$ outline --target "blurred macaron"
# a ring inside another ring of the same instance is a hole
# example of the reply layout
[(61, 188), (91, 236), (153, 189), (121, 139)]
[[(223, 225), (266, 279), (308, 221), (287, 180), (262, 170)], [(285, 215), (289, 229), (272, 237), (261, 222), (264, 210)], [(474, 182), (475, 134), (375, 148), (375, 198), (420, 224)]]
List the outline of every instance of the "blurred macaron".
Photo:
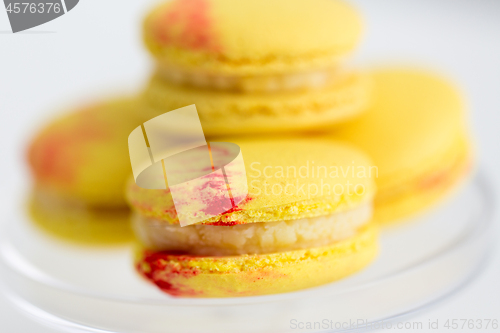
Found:
[(447, 80), (436, 74), (421, 70), (396, 68), (394, 69), (381, 69), (373, 72), (373, 104), (364, 115), (340, 127), (332, 129), (330, 136), (336, 140), (343, 140), (354, 144), (370, 155), (378, 169), (378, 175), (376, 179), (378, 191), (375, 201), (375, 219), (383, 223), (393, 222), (419, 211), (438, 201), (470, 173), (473, 161), (473, 157), (466, 117), (466, 108), (460, 92)]
[(157, 61), (159, 73), (170, 81), (204, 87), (253, 91), (268, 91), (301, 87), (317, 86), (335, 76), (339, 65), (348, 57), (359, 43), (362, 30), (362, 21), (357, 11), (347, 3), (337, 0), (238, 0), (175, 0), (161, 4), (148, 14), (143, 25), (143, 35), (146, 46)]
[(359, 115), (366, 109), (370, 96), (370, 83), (365, 74), (347, 68), (346, 61), (359, 43), (362, 31), (362, 19), (354, 7), (340, 0), (238, 0), (174, 0), (160, 5), (152, 10), (146, 18), (143, 27), (143, 34), (146, 46), (156, 61), (156, 71), (142, 95), (146, 111), (152, 117), (187, 105), (196, 104), (205, 133), (211, 137), (224, 135), (284, 132), (304, 132), (316, 127), (339, 123)]
[(126, 179), (131, 172), (127, 141), (128, 136), (133, 129), (142, 123), (137, 114), (137, 101), (132, 98), (123, 98), (94, 104), (64, 115), (45, 126), (32, 140), (28, 149), (28, 162), (38, 191), (63, 198), (67, 201), (90, 206), (125, 206), (123, 190)]
[(163, 113), (195, 103), (205, 133), (209, 136), (235, 135), (239, 134), (305, 132), (313, 128), (329, 126), (333, 124), (339, 123), (360, 115), (368, 106), (370, 99), (371, 82), (365, 74), (353, 72), (340, 75), (337, 80), (327, 85), (316, 89), (292, 91), (282, 91), (271, 94), (265, 93), (241, 93), (225, 90), (204, 89), (175, 84), (154, 76), (143, 93), (144, 107), (143, 112), (149, 114), (151, 118)]

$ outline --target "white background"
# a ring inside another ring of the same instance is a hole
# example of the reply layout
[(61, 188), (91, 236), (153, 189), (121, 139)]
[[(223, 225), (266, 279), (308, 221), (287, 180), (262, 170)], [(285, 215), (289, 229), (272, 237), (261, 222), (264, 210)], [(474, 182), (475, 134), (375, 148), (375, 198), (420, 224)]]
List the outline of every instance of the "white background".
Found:
[[(23, 165), (25, 147), (31, 133), (48, 119), (48, 115), (72, 105), (121, 92), (132, 92), (140, 88), (148, 77), (152, 66), (149, 57), (143, 49), (140, 38), (141, 19), (153, 1), (111, 0), (82, 0), (71, 12), (49, 23), (15, 35), (11, 33), (6, 12), (0, 7), (0, 161), (2, 177), (0, 181), (0, 216), (5, 216), (5, 211), (18, 204), (15, 200), (29, 180)], [(476, 136), (480, 162), (489, 172), (495, 185), (499, 183), (500, 157), (500, 2), (493, 0), (355, 0), (356, 4), (363, 13), (366, 21), (366, 35), (354, 62), (363, 67), (393, 63), (415, 65), (436, 70), (453, 79), (463, 91), (469, 103), (472, 125)], [(462, 291), (426, 312), (417, 315), (408, 321), (422, 321), (425, 328), (427, 321), (439, 319), (441, 324), (448, 319), (500, 319), (500, 252), (497, 248), (487, 269)], [(28, 320), (0, 297), (0, 332), (53, 332)]]

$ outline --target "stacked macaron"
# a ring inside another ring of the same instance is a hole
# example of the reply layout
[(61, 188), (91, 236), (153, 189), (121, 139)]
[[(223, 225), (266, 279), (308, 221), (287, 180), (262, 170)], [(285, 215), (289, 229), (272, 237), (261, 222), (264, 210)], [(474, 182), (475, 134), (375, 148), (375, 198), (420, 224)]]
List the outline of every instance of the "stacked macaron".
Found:
[[(286, 292), (319, 285), (342, 278), (366, 266), (376, 255), (376, 227), (372, 222), (372, 206), (375, 190), (368, 157), (354, 147), (324, 138), (238, 138), (235, 134), (297, 133), (334, 125), (359, 115), (367, 108), (371, 89), (368, 75), (349, 69), (345, 62), (358, 44), (361, 33), (361, 20), (357, 12), (346, 3), (335, 0), (240, 0), (174, 0), (158, 6), (145, 19), (143, 33), (146, 46), (155, 59), (155, 72), (143, 93), (143, 112), (151, 118), (195, 103), (204, 133), (210, 137), (234, 135), (224, 140), (240, 145), (248, 183), (248, 196), (232, 209), (192, 225), (181, 226), (171, 190), (142, 189), (132, 179), (127, 188), (127, 199), (134, 212), (133, 227), (140, 244), (137, 252), (136, 267), (143, 276), (171, 295), (189, 297), (218, 297), (259, 295)], [(202, 207), (205, 202), (198, 204), (192, 195), (191, 205)]]
[(371, 220), (374, 182), (370, 175), (371, 162), (362, 152), (348, 145), (324, 139), (303, 139), (255, 140), (234, 138), (229, 141), (239, 145), (243, 155), (249, 187), (248, 196), (235, 208), (197, 224), (180, 227), (171, 190), (154, 190), (139, 188), (132, 179), (127, 188), (127, 197), (135, 212), (133, 226), (142, 246), (137, 253), (136, 264), (139, 272), (170, 295), (190, 297), (214, 297), (247, 296), (286, 292), (319, 285), (339, 279), (355, 272), (367, 265), (376, 255), (376, 229)]
[(296, 0), (174, 0), (158, 6), (146, 18), (143, 29), (145, 44), (155, 60), (156, 70), (143, 95), (151, 117), (192, 104), (196, 105), (205, 133), (214, 136), (228, 134), (278, 132), (309, 129), (346, 120), (362, 112), (367, 105), (369, 94), (369, 83), (365, 75), (347, 68), (345, 62), (357, 45), (361, 34), (361, 20), (357, 12), (346, 3), (336, 0), (316, 0), (312, 1)]

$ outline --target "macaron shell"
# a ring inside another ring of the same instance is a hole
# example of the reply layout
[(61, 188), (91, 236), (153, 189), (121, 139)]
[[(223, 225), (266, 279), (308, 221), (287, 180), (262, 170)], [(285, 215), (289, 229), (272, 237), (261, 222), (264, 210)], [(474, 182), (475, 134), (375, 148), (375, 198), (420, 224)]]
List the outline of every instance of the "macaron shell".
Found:
[(369, 103), (371, 95), (371, 81), (367, 76), (361, 73), (342, 73), (337, 80), (326, 86), (315, 89), (269, 93), (244, 94), (230, 91), (191, 88), (166, 82), (158, 77), (153, 77), (143, 95), (144, 102), (149, 108), (145, 111), (153, 117), (163, 113), (169, 111), (192, 104), (196, 105), (206, 135), (221, 135), (251, 133), (264, 133), (287, 132), (327, 126), (347, 120), (364, 112)]
[(392, 189), (393, 193), (388, 189), (381, 191), (383, 197), (376, 197), (374, 215), (373, 220), (386, 225), (395, 223), (408, 218), (416, 214), (426, 208), (438, 203), (455, 192), (465, 180), (473, 167), (472, 162), (470, 145), (467, 142), (463, 141), (457, 144), (447, 155), (448, 161), (443, 161), (440, 168), (436, 167), (428, 172), (423, 173), (421, 177), (414, 180), (413, 184), (406, 184), (398, 191), (397, 187)]
[(375, 200), (375, 214), (378, 221), (384, 223), (394, 222), (403, 217), (410, 215), (435, 202), (467, 174), (472, 163), (472, 151), (466, 123), (465, 105), (459, 92), (452, 84), (437, 75), (420, 70), (415, 70), (398, 68), (373, 71), (373, 105), (359, 118), (331, 131), (332, 139), (347, 141), (366, 151), (372, 158), (378, 169), (378, 175), (375, 179), (378, 190)]
[(446, 154), (459, 138), (463, 137), (467, 131), (464, 102), (458, 90), (446, 80), (434, 74), (420, 70), (396, 69), (375, 70), (372, 74), (373, 89), (372, 93), (373, 103), (362, 116), (340, 127), (332, 129), (333, 139), (349, 141), (367, 152), (373, 159), (379, 170), (377, 182), (380, 188), (399, 184), (420, 175), (421, 171), (430, 165), (435, 165), (435, 160)]
[(269, 254), (255, 255), (245, 255), (230, 257), (197, 257), (164, 253), (153, 253), (146, 251), (138, 251), (136, 263), (137, 270), (150, 281), (154, 283), (162, 290), (174, 296), (189, 297), (225, 297), (262, 295), (288, 292), (317, 286), (337, 280), (354, 273), (369, 264), (377, 254), (377, 229), (373, 223), (359, 230), (358, 236), (328, 246), (309, 249)]
[(359, 41), (361, 33), (361, 19), (356, 11), (349, 5), (341, 1), (333, 0), (269, 0), (175, 0), (155, 8), (147, 17), (144, 24), (144, 40), (151, 53), (161, 61), (169, 62), (183, 68), (199, 71), (225, 74), (254, 75), (274, 72), (293, 71), (330, 66), (352, 51)]
[(35, 179), (36, 186), (72, 201), (76, 201), (93, 206), (124, 206), (123, 188), (131, 170), (128, 153), (127, 138), (130, 132), (141, 123), (136, 114), (136, 101), (132, 99), (124, 99), (105, 102), (90, 106), (76, 112), (64, 116), (51, 123), (35, 136), (28, 149), (28, 161)]
[(30, 217), (32, 223), (46, 234), (57, 240), (79, 245), (109, 247), (131, 243), (135, 239), (129, 223), (129, 210), (125, 208), (99, 209), (77, 206), (68, 205), (65, 201), (58, 198), (47, 196), (46, 193), (41, 193), (34, 191), (31, 196), (27, 207)]
[[(279, 221), (326, 215), (358, 207), (371, 201), (375, 192), (374, 182), (370, 173), (371, 162), (365, 154), (351, 146), (322, 139), (257, 139), (229, 138), (225, 141), (236, 143), (240, 146), (246, 170), (248, 189), (248, 196), (233, 209), (224, 214), (213, 217), (202, 223), (209, 224), (231, 225), (245, 223)], [(149, 190), (140, 188), (131, 179), (127, 188), (127, 197), (129, 204), (141, 214), (170, 223), (178, 223), (172, 197), (169, 190)]]

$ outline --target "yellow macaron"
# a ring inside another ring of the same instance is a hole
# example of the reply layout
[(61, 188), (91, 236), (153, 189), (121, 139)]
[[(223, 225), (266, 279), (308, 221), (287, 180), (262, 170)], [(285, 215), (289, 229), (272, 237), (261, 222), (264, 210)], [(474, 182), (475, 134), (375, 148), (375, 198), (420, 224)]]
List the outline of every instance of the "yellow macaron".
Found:
[(466, 120), (465, 107), (461, 95), (453, 85), (438, 75), (424, 71), (398, 68), (394, 69), (377, 70), (373, 74), (373, 104), (364, 115), (342, 127), (332, 129), (331, 137), (336, 140), (343, 140), (356, 145), (369, 154), (378, 168), (377, 186), (378, 190), (375, 202), (375, 216), (377, 220), (384, 223), (394, 221), (418, 211), (437, 201), (471, 170), (472, 156)]
[(291, 291), (323, 284), (347, 276), (367, 265), (376, 254), (376, 231), (371, 224), (372, 201), (376, 190), (371, 174), (373, 165), (363, 153), (351, 146), (322, 139), (234, 139), (226, 140), (239, 145), (244, 161), (249, 195), (235, 207), (222, 214), (208, 218), (197, 224), (180, 227), (170, 190), (146, 190), (130, 181), (127, 188), (127, 200), (135, 212), (133, 228), (144, 249), (139, 251), (136, 264), (140, 272), (163, 290), (173, 295), (191, 297), (214, 297), (256, 295)]
[(149, 14), (144, 22), (143, 33), (146, 46), (156, 59), (159, 71), (170, 80), (204, 86), (250, 90), (267, 90), (269, 85), (290, 85), (307, 86), (333, 75), (340, 62), (350, 54), (359, 42), (361, 31), (361, 19), (358, 14), (350, 5), (338, 0), (238, 0), (175, 0), (160, 5)]
[(123, 196), (124, 184), (131, 171), (127, 142), (127, 138), (131, 131), (142, 122), (137, 118), (136, 99), (125, 98), (90, 105), (72, 113), (65, 115), (46, 126), (34, 137), (29, 146), (28, 153), (28, 161), (38, 190), (53, 195), (63, 198), (69, 202), (81, 203), (91, 206), (126, 206)]
[(130, 211), (125, 207), (108, 209), (68, 205), (61, 198), (47, 196), (47, 193), (41, 192), (35, 190), (31, 195), (28, 204), (29, 217), (35, 226), (46, 234), (53, 237), (58, 240), (70, 243), (75, 245), (92, 246), (117, 246), (127, 244), (132, 242), (134, 238), (129, 222), (130, 218)]
[(235, 256), (196, 256), (163, 252), (140, 251), (135, 262), (139, 272), (163, 291), (173, 296), (186, 297), (230, 297), (264, 295), (289, 292), (321, 285), (346, 277), (363, 268), (374, 259), (377, 252), (377, 229), (371, 224), (360, 229), (356, 235), (348, 239), (325, 246), (299, 250), (266, 254), (255, 254)]
[(326, 86), (312, 90), (282, 91), (271, 94), (265, 93), (254, 93), (250, 94), (224, 90), (200, 89), (172, 83), (157, 76), (153, 77), (143, 94), (144, 107), (143, 112), (152, 118), (166, 112), (195, 103), (205, 134), (212, 136), (251, 133), (266, 133), (298, 131), (306, 131), (312, 128), (327, 126), (357, 116), (364, 111), (369, 103), (370, 97), (371, 82), (366, 75), (359, 73), (350, 73), (339, 76), (337, 80)]
[(344, 121), (363, 112), (369, 102), (370, 94), (370, 83), (366, 76), (341, 66), (346, 58), (353, 52), (361, 36), (361, 18), (353, 7), (339, 0), (277, 0), (273, 1), (257, 0), (175, 0), (157, 6), (145, 19), (143, 32), (146, 45), (155, 58), (157, 64), (155, 73), (143, 94), (145, 109), (151, 118), (169, 111), (192, 104), (196, 104), (206, 135), (216, 136), (246, 133), (264, 133), (306, 131), (310, 129)]

